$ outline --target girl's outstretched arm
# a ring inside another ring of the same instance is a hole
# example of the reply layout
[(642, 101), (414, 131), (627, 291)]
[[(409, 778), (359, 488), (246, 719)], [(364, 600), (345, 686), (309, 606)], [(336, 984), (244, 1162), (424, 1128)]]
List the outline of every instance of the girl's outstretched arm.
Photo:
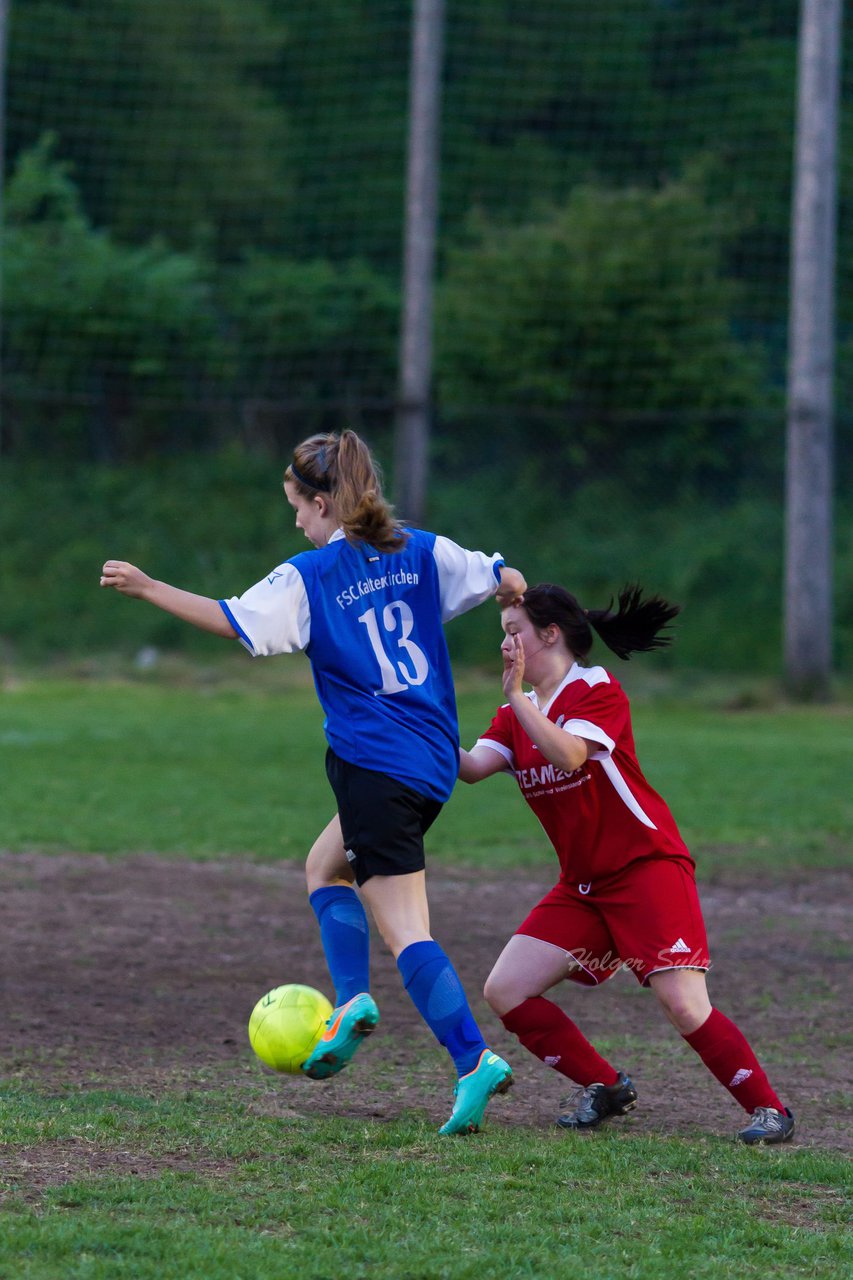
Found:
[(490, 748), (476, 745), (471, 752), (460, 748), (460, 760), (459, 777), (461, 781), (468, 783), (477, 782), (487, 777), (507, 769), (507, 763), (503, 755)]
[(108, 560), (103, 567), (100, 579), (100, 587), (110, 587), (127, 596), (142, 599), (198, 628), (226, 638), (236, 638), (236, 633), (216, 600), (179, 589), (164, 582), (153, 579), (135, 566), (127, 562)]

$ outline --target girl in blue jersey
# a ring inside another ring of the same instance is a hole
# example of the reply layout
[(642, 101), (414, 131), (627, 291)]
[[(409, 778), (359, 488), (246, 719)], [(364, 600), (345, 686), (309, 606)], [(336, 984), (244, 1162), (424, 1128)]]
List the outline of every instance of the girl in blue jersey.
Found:
[(106, 561), (100, 584), (147, 601), (209, 632), (240, 640), (253, 656), (305, 650), (323, 709), (328, 743), (326, 767), (339, 812), (312, 848), (307, 863), (308, 888), (336, 995), (336, 1007), (320, 1042), (302, 1068), (309, 1077), (320, 1080), (340, 1071), (379, 1021), (379, 1011), (369, 991), (367, 918), (354, 883), (370, 906), (379, 931), (395, 957), (407, 992), (440, 1043), (448, 1049), (459, 1075), (453, 1110), (441, 1133), (475, 1133), (491, 1096), (512, 1084), (511, 1067), (486, 1046), (452, 963), (430, 934), (423, 837), (452, 791), (458, 770), (459, 743), (454, 690), (442, 624), (494, 595), (502, 607), (519, 597), (527, 584), (500, 556), (467, 551), (442, 536), (402, 527), (384, 498), (378, 470), (367, 446), (354, 432), (314, 436), (297, 446), (283, 483), (299, 527), (314, 547), (278, 566), (240, 597), (217, 601), (156, 581), (125, 561)]

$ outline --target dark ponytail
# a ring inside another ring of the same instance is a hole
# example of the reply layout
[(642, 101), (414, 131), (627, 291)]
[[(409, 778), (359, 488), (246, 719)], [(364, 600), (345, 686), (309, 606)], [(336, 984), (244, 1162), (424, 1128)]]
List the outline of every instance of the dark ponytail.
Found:
[(680, 607), (672, 605), (657, 595), (644, 599), (641, 586), (634, 584), (627, 584), (619, 594), (617, 611), (613, 611), (612, 600), (605, 610), (584, 610), (573, 595), (561, 587), (551, 584), (541, 584), (527, 590), (522, 597), (521, 604), (536, 629), (543, 630), (554, 623), (560, 628), (568, 648), (578, 658), (585, 659), (592, 647), (594, 630), (605, 644), (623, 660), (629, 660), (631, 653), (665, 648), (671, 644), (671, 637), (660, 634), (680, 611)]
[(365, 442), (354, 431), (346, 430), (339, 436), (333, 433), (316, 435), (296, 446), (293, 461), (285, 472), (285, 481), (292, 483), (300, 494), (311, 497), (319, 493), (328, 494), (345, 535), (349, 541), (366, 543), (383, 552), (399, 551), (405, 544), (408, 536), (382, 492), (381, 471)]

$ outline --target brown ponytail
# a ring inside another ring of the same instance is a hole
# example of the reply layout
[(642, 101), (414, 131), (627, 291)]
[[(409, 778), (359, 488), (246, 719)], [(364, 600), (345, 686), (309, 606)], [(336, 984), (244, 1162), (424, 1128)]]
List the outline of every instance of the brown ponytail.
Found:
[(332, 433), (312, 436), (295, 448), (293, 461), (285, 473), (285, 481), (293, 484), (299, 493), (309, 497), (319, 493), (328, 493), (348, 542), (367, 543), (383, 552), (399, 551), (405, 544), (408, 536), (382, 492), (381, 472), (368, 447), (354, 431), (346, 430), (339, 435)]

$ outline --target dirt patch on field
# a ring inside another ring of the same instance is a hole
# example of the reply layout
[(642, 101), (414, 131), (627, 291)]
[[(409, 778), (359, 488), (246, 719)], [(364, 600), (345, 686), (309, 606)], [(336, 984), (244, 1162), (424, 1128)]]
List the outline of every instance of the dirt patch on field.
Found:
[[(413, 1109), (441, 1123), (449, 1112), (452, 1079), (448, 1060), (429, 1035), (400, 987), (396, 966), (377, 937), (374, 946), (374, 992), (382, 1010), (382, 1026), (343, 1075), (325, 1084), (271, 1074), (257, 1064), (245, 1038), (248, 1015), (259, 996), (274, 985), (292, 980), (330, 989), (299, 866), (179, 862), (140, 856), (114, 860), (93, 856), (0, 855), (0, 975), (3, 1015), (0, 1025), (0, 1070), (4, 1076), (54, 1091), (108, 1086), (134, 1091), (233, 1087), (264, 1114), (336, 1113), (379, 1120)], [(712, 998), (749, 1036), (778, 1091), (798, 1117), (798, 1146), (849, 1150), (845, 982), (848, 971), (850, 874), (807, 873), (784, 884), (714, 883), (702, 895), (715, 966), (710, 981)], [(697, 1135), (734, 1133), (743, 1114), (664, 1019), (651, 995), (624, 971), (599, 991), (564, 985), (555, 996), (608, 1057), (632, 1074), (641, 1096), (636, 1112), (615, 1122), (624, 1133)], [(480, 997), (484, 977), (512, 929), (551, 882), (525, 875), (482, 878), (470, 870), (436, 869), (429, 874), (433, 932), (454, 959), (486, 1036), (515, 1068), (516, 1088), (490, 1108), (489, 1123), (550, 1127), (572, 1085), (525, 1053), (502, 1027)], [(71, 1144), (62, 1157), (85, 1167), (86, 1148)], [(102, 1158), (134, 1165), (134, 1153), (110, 1152)]]
[(62, 1187), (80, 1178), (112, 1176), (151, 1178), (166, 1172), (188, 1172), (208, 1178), (223, 1177), (238, 1163), (210, 1158), (193, 1151), (175, 1152), (156, 1158), (147, 1152), (103, 1147), (82, 1138), (73, 1138), (15, 1150), (8, 1154), (0, 1154), (0, 1199), (12, 1196), (26, 1200), (37, 1201), (45, 1190), (54, 1187)]

